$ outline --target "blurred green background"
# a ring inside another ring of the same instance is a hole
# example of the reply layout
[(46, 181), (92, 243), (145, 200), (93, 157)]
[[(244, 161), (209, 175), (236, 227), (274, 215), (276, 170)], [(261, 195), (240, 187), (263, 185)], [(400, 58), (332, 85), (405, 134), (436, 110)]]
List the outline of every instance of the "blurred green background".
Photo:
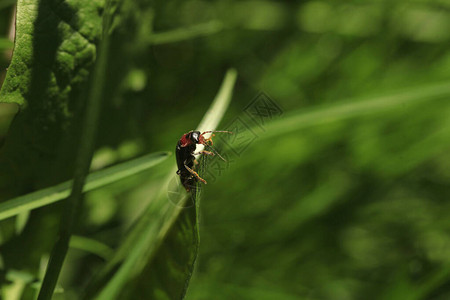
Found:
[[(238, 78), (231, 105), (218, 129), (222, 129), (239, 116), (259, 136), (238, 156), (229, 151), (230, 163), (220, 174), (211, 169), (216, 179), (203, 188), (200, 210), (200, 253), (186, 299), (450, 299), (450, 94), (428, 100), (426, 92), (419, 102), (406, 103), (372, 114), (370, 109), (357, 112), (351, 117), (336, 120), (322, 112), (337, 106), (395, 95), (385, 101), (386, 105), (405, 94), (414, 95), (450, 84), (450, 2), (445, 0), (385, 1), (189, 1), (153, 1), (135, 13), (136, 23), (132, 34), (127, 32), (112, 42), (121, 49), (112, 58), (117, 64), (116, 71), (122, 75), (119, 84), (109, 77), (107, 85), (119, 87), (104, 105), (93, 170), (149, 152), (165, 150), (174, 151), (176, 143), (182, 134), (195, 128), (217, 92), (226, 70), (231, 67), (237, 70)], [(79, 233), (117, 247), (118, 238), (156, 193), (173, 161), (173, 157), (153, 170), (87, 194)], [(101, 262), (97, 256), (72, 248), (60, 281), (69, 299), (75, 299), (86, 275), (92, 273)], [(259, 128), (243, 111), (262, 90), (283, 110), (283, 114)], [(282, 122), (283, 117), (315, 111), (319, 120), (294, 131), (271, 128), (270, 122)], [(0, 4), (0, 30), (3, 39), (7, 37), (14, 2), (3, 0)], [(8, 64), (8, 55), (0, 55), (1, 72)], [(5, 140), (8, 122), (2, 120), (1, 140)], [(53, 215), (39, 220), (47, 225), (57, 222)], [(0, 116), (5, 115), (6, 107), (0, 106)], [(151, 44), (152, 32), (169, 34), (155, 35)]]

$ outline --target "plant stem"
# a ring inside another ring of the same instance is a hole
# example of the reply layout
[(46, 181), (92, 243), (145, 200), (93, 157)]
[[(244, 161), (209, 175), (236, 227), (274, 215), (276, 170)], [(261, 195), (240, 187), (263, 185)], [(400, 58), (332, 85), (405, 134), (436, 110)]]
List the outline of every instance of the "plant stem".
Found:
[(67, 199), (64, 208), (61, 219), (59, 236), (57, 241), (53, 248), (42, 285), (39, 293), (38, 300), (50, 300), (52, 296), (65, 258), (69, 247), (70, 240), (76, 221), (80, 214), (81, 203), (83, 188), (89, 169), (90, 164), (92, 159), (98, 120), (100, 112), (107, 62), (107, 58), (109, 42), (108, 34), (110, 18), (109, 11), (109, 6), (110, 2), (106, 2), (103, 26), (103, 37), (99, 47), (99, 54), (95, 65), (93, 77), (90, 88), (87, 104), (86, 112), (80, 145), (78, 152), (74, 174), (74, 179), (71, 194)]

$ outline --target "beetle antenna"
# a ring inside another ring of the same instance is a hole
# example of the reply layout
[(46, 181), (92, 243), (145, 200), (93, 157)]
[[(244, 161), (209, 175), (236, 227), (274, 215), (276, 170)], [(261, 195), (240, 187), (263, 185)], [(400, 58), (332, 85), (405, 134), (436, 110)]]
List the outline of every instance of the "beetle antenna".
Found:
[(203, 135), (207, 133), (217, 133), (215, 132), (228, 133), (233, 134), (233, 132), (229, 131), (206, 131), (201, 134), (202, 135)]
[(207, 147), (211, 148), (216, 155), (224, 161), (226, 162), (226, 161), (215, 148), (211, 145), (204, 145)]
[(213, 146), (212, 136), (214, 136), (214, 134), (209, 138), (207, 139), (204, 138), (203, 135), (208, 133), (216, 133), (216, 132), (233, 134), (233, 132), (229, 131), (223, 131), (219, 130), (221, 131), (205, 131), (199, 136), (201, 136), (200, 143), (207, 147), (208, 147), (221, 159), (226, 162), (226, 161), (220, 154)]

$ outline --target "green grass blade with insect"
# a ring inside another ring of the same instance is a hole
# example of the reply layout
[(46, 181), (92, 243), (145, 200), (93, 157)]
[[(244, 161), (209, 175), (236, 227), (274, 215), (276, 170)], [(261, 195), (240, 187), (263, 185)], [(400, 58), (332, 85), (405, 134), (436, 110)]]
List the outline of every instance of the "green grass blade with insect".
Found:
[[(173, 299), (182, 297), (186, 291), (188, 283), (192, 273), (198, 249), (199, 238), (198, 227), (198, 194), (195, 194), (193, 206), (185, 208), (189, 198), (182, 188), (178, 187), (176, 202), (172, 202), (167, 198), (168, 188), (171, 182), (178, 180), (175, 174), (176, 168), (174, 167), (163, 184), (158, 197), (149, 203), (147, 208), (135, 224), (112, 258), (105, 266), (91, 285), (85, 299), (114, 299), (133, 298), (133, 294), (137, 292), (152, 295), (153, 299)], [(226, 75), (221, 87), (214, 101), (198, 126), (198, 130), (214, 130), (223, 116), (229, 104), (237, 74), (235, 70), (229, 70)]]

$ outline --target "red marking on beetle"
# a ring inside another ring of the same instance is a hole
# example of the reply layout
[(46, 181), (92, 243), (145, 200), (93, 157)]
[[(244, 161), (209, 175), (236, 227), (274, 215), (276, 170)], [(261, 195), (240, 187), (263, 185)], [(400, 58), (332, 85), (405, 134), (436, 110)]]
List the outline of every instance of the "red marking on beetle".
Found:
[(196, 181), (200, 181), (206, 184), (206, 181), (199, 176), (197, 172), (193, 171), (196, 164), (195, 152), (197, 144), (201, 144), (213, 150), (215, 153), (208, 151), (202, 151), (198, 154), (216, 155), (225, 160), (213, 147), (212, 137), (206, 139), (203, 135), (210, 133), (214, 136), (213, 133), (220, 132), (233, 134), (229, 131), (206, 131), (202, 133), (199, 131), (190, 131), (182, 136), (178, 142), (176, 148), (176, 157), (178, 169), (177, 172), (180, 178), (182, 184), (188, 192), (195, 188)]
[(181, 138), (180, 141), (180, 145), (181, 147), (185, 147), (193, 143), (192, 142), (192, 141), (186, 136), (190, 134), (188, 133), (186, 133), (188, 134), (184, 134)]

